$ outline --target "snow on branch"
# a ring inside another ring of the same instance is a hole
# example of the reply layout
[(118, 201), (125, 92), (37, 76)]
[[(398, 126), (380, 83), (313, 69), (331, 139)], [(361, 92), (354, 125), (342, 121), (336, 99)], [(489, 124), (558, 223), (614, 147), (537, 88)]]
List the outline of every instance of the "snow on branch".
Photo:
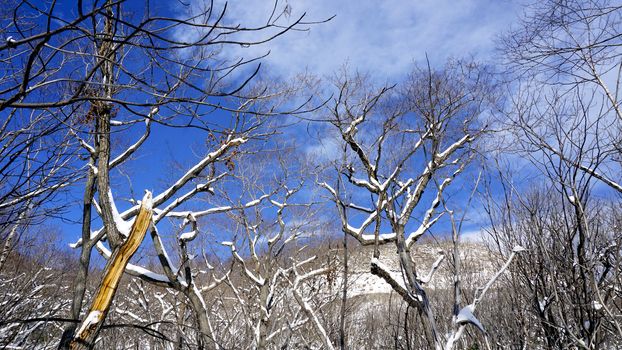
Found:
[[(443, 181), (438, 187), (437, 193), (429, 208), (424, 215), (424, 217), (420, 225), (417, 230), (410, 234), (406, 241), (407, 247), (412, 247), (419, 237), (420, 237), (432, 226), (441, 218), (444, 213), (441, 213), (433, 219), (432, 218), (435, 212), (441, 201), (444, 189), (455, 179), (457, 175), (461, 173), (464, 169), (466, 165), (466, 161), (449, 177), (443, 180)], [(406, 217), (401, 219), (406, 220)]]
[[(364, 234), (365, 229), (371, 225), (379, 214), (379, 211), (382, 211), (388, 202), (383, 200), (381, 203), (377, 203), (379, 208), (378, 210), (372, 211), (359, 228), (352, 227), (347, 221), (345, 210), (352, 204), (347, 205), (342, 202), (334, 188), (325, 182), (322, 182), (318, 184), (329, 191), (333, 196), (339, 212), (342, 224), (342, 230), (346, 233), (355, 238), (363, 245), (372, 245), (375, 241), (375, 234)], [(382, 244), (394, 241), (396, 238), (396, 233), (379, 234), (379, 243)]]
[(189, 224), (191, 225), (192, 230), (188, 232), (185, 232), (179, 235), (179, 240), (183, 242), (188, 242), (193, 240), (196, 238), (198, 231), (197, 224), (195, 216), (191, 213), (190, 212), (182, 224), (182, 228)]
[(205, 191), (213, 193), (211, 186), (212, 184), (221, 179), (227, 174), (223, 173), (210, 179), (205, 183), (196, 185), (193, 189), (178, 197), (163, 209), (162, 210), (156, 209), (155, 211), (157, 215), (154, 219), (154, 223), (158, 223), (162, 218), (167, 217), (170, 212), (186, 201), (193, 197), (197, 193)]
[(395, 276), (391, 271), (389, 267), (384, 264), (377, 258), (372, 258), (371, 263), (371, 273), (381, 278), (391, 286), (393, 290), (397, 292), (407, 303), (414, 307), (418, 307), (418, 301), (414, 299), (412, 295), (402, 281), (403, 281), (403, 278)]
[(526, 250), (526, 249), (519, 245), (518, 245), (513, 248), (509, 257), (502, 267), (497, 272), (486, 284), (486, 285), (477, 289), (472, 303), (462, 308), (454, 317), (454, 323), (457, 327), (452, 330), (447, 339), (445, 347), (446, 350), (450, 350), (454, 347), (455, 342), (459, 340), (464, 331), (465, 327), (470, 324), (476, 327), (484, 334), (486, 342), (488, 343), (487, 334), (484, 327), (474, 314), (477, 306), (492, 285), (509, 266), (515, 255)]
[(151, 122), (149, 118), (145, 118), (145, 131), (142, 135), (137, 142), (128, 147), (125, 151), (118, 156), (109, 163), (109, 168), (113, 168), (125, 161), (129, 157), (146, 141), (150, 134), (151, 130), (150, 122)]
[(436, 261), (433, 264), (430, 270), (426, 276), (420, 279), (420, 282), (424, 284), (430, 282), (434, 274), (442, 262), (445, 258), (445, 256), (444, 252), (440, 251), (440, 254)]
[(9, 201), (4, 202), (0, 204), (0, 209), (8, 208), (17, 204), (33, 198), (47, 192), (51, 192), (68, 186), (72, 183), (68, 182), (62, 182), (56, 184), (45, 187), (38, 187), (37, 190), (32, 191), (25, 194)]
[(234, 243), (229, 241), (225, 241), (220, 244), (226, 246), (230, 246), (231, 252), (234, 257), (242, 266), (246, 275), (254, 282), (259, 286), (263, 286), (266, 282), (264, 277), (255, 275), (256, 274), (249, 270), (245, 261), (238, 253)]
[(517, 245), (513, 248), (509, 257), (503, 266), (497, 272), (488, 282), (485, 286), (477, 289), (475, 298), (474, 298), (473, 302), (474, 308), (479, 303), (485, 294), (494, 283), (505, 271), (509, 266), (516, 254), (526, 251), (526, 249), (519, 245)]
[(247, 142), (248, 138), (238, 138), (230, 139), (225, 142), (216, 150), (210, 153), (182, 176), (172, 185), (153, 199), (154, 206), (158, 206), (169, 199), (189, 181), (199, 175), (201, 171), (216, 160), (231, 148), (238, 146)]
[[(297, 269), (301, 264), (292, 266), (291, 272), (295, 277), (292, 286), (292, 293), (303, 311), (312, 322), (313, 325), (324, 344), (324, 348), (329, 350), (334, 349), (331, 340), (313, 308), (300, 292), (301, 287), (301, 283), (305, 280), (322, 274), (326, 274), (331, 268), (327, 268), (315, 269), (303, 275), (298, 275)], [(305, 261), (307, 262), (312, 261), (315, 257), (312, 259)]]
[[(126, 267), (124, 272), (125, 272), (132, 276), (141, 278), (149, 282), (164, 286), (168, 286), (170, 284), (169, 280), (165, 275), (159, 274), (147, 269), (140, 266), (128, 263)], [(97, 242), (96, 247), (97, 249), (104, 258), (108, 260), (112, 254), (110, 250), (101, 242)]]
[[(256, 206), (266, 199), (270, 197), (270, 194), (265, 194), (259, 198), (251, 201), (245, 204), (238, 206), (231, 206), (231, 205), (216, 207), (200, 211), (189, 211), (167, 212), (166, 217), (184, 218), (191, 214), (196, 218), (209, 215), (235, 210), (244, 209), (250, 208)], [(162, 215), (163, 211), (158, 214), (159, 218)]]

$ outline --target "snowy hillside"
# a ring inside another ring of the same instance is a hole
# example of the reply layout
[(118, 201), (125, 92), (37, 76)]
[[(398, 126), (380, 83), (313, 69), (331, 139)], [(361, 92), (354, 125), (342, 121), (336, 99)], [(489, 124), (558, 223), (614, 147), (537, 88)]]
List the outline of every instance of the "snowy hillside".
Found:
[[(349, 257), (348, 296), (352, 297), (364, 295), (379, 294), (389, 294), (392, 290), (390, 285), (380, 278), (370, 272), (370, 263), (373, 257), (373, 246), (356, 246), (349, 249)], [(416, 245), (411, 253), (417, 268), (417, 273), (420, 278), (428, 275), (429, 271), (442, 254), (446, 255), (437, 270), (432, 277), (429, 283), (423, 285), (430, 289), (443, 289), (451, 287), (453, 277), (452, 244), (448, 243), (424, 243)], [(463, 283), (480, 285), (484, 283), (494, 274), (497, 258), (480, 243), (467, 242), (469, 243), (461, 243), (460, 255)], [(390, 244), (380, 246), (380, 262), (388, 267), (393, 276), (401, 276), (401, 269), (395, 246)], [(330, 288), (334, 290), (342, 288), (342, 276), (340, 275), (331, 280)], [(343, 269), (341, 262), (344, 257), (340, 256), (339, 271)]]

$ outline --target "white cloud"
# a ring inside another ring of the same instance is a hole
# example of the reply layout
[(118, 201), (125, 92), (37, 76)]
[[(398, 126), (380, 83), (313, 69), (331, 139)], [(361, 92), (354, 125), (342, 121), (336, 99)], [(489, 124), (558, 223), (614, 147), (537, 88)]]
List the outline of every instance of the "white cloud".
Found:
[(465, 242), (474, 242), (481, 243), (486, 241), (487, 233), (482, 229), (475, 229), (477, 230), (472, 230), (461, 232), (459, 236), (460, 241)]
[[(263, 61), (270, 67), (270, 73), (288, 77), (306, 70), (319, 76), (331, 74), (347, 61), (350, 68), (370, 72), (378, 79), (390, 79), (406, 72), (414, 60), (423, 61), (427, 52), (433, 64), (442, 64), (446, 58), (472, 55), (484, 59), (489, 58), (493, 51), (495, 35), (505, 30), (516, 17), (516, 5), (508, 1), (472, 0), (375, 1), (292, 0), (278, 3), (281, 11), (285, 5), (291, 7), (291, 15), (282, 18), (280, 24), (287, 25), (306, 13), (305, 21), (315, 21), (337, 16), (328, 22), (309, 26), (310, 31), (293, 31), (268, 43), (247, 48), (237, 48), (226, 54), (248, 58), (264, 54), (270, 50), (270, 56)], [(265, 24), (272, 10), (274, 2), (262, 0), (237, 0), (228, 2), (228, 21), (254, 25)]]
[(310, 157), (314, 159), (319, 162), (328, 162), (337, 160), (340, 155), (341, 149), (340, 151), (339, 145), (336, 140), (329, 139), (324, 141), (320, 143), (308, 145), (305, 149), (305, 153)]

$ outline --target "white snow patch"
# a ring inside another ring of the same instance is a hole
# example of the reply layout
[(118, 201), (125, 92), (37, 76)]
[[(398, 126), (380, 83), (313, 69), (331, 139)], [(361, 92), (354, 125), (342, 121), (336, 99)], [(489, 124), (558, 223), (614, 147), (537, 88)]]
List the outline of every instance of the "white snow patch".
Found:
[(255, 206), (261, 202), (262, 198), (258, 198), (260, 199), (256, 199), (251, 201), (247, 203), (246, 203), (245, 207), (248, 207)]
[(184, 233), (179, 236), (179, 239), (182, 241), (190, 241), (194, 239), (197, 235), (197, 230), (192, 230), (194, 231), (186, 232)]
[[(390, 275), (393, 280), (400, 285), (403, 289), (408, 290), (405, 285), (404, 283), (404, 279), (403, 277), (398, 275), (391, 270), (391, 268), (378, 259), (376, 258), (372, 258), (371, 261), (371, 265), (376, 265), (379, 269), (383, 270)], [(384, 283), (388, 285), (388, 283), (387, 283), (383, 280)]]
[(544, 297), (543, 300), (539, 301), (539, 308), (541, 312), (545, 311), (545, 309), (548, 303), (548, 297)]
[(81, 246), (82, 244), (82, 238), (80, 238), (74, 243), (69, 243), (69, 247), (73, 249), (75, 249)]
[(100, 321), (102, 316), (103, 316), (102, 312), (97, 310), (93, 310), (95, 311), (91, 311), (83, 322), (80, 328), (76, 334), (79, 335), (83, 333), (86, 329)]
[(132, 225), (132, 223), (124, 220), (119, 213), (114, 201), (111, 189), (109, 187), (108, 191), (108, 195), (110, 200), (110, 205), (112, 210), (112, 214), (115, 225), (120, 234), (128, 238)]
[(145, 208), (150, 210), (151, 209), (153, 208), (153, 203), (152, 192), (147, 190), (145, 190), (145, 194), (142, 200), (141, 199), (141, 204), (145, 206)]
[(475, 307), (473, 304), (469, 304), (460, 310), (460, 311), (456, 317), (456, 324), (461, 324), (470, 323), (477, 327), (483, 332), (485, 332), (483, 326), (478, 319), (474, 316), (473, 312), (475, 311)]

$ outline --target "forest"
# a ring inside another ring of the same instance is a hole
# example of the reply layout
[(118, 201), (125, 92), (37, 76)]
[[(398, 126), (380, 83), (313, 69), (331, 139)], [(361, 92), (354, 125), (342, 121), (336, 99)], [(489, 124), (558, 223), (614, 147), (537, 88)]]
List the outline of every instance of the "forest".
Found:
[[(0, 0), (0, 349), (439, 349), (621, 349), (622, 339), (622, 3), (612, 0), (500, 1), (496, 6), (481, 0), (457, 1), (453, 6), (473, 7), (470, 31), (450, 24), (450, 5), (429, 5), (435, 17), (400, 2), (343, 2), (336, 6), (299, 0), (246, 1), (60, 0)], [(469, 31), (471, 52), (457, 44)], [(496, 27), (484, 25), (498, 14)]]

